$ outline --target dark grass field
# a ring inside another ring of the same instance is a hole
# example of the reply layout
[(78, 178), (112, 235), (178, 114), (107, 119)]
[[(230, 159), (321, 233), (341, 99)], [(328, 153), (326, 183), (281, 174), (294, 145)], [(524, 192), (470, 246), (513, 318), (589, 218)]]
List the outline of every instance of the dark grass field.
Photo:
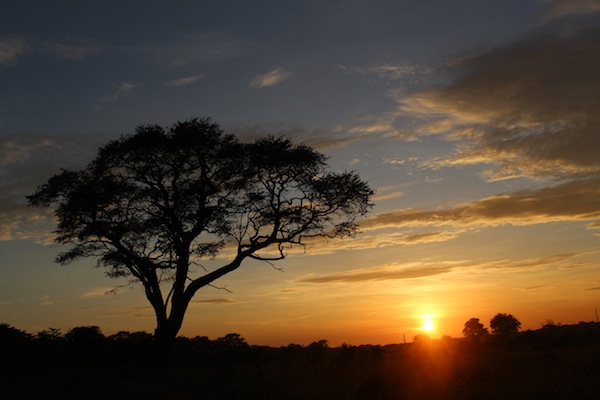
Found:
[(597, 323), (584, 335), (551, 333), (538, 331), (503, 340), (472, 341), (461, 339), (424, 340), (405, 345), (328, 347), (324, 341), (305, 346), (292, 345), (280, 348), (249, 346), (243, 342), (229, 343), (215, 343), (204, 338), (182, 339), (175, 350), (170, 368), (164, 372), (150, 367), (147, 343), (142, 341), (131, 346), (102, 346), (78, 347), (76, 352), (70, 346), (57, 347), (52, 351), (30, 351), (18, 359), (3, 358), (1, 398), (10, 399), (313, 399), (527, 399), (600, 399), (600, 348)]

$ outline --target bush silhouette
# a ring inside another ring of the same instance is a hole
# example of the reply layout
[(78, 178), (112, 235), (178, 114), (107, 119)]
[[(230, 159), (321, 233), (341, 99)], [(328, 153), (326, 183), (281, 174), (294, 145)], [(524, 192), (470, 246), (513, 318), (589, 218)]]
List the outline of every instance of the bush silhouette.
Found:
[(472, 318), (465, 322), (464, 327), (462, 332), (464, 337), (471, 338), (480, 338), (488, 335), (489, 333), (488, 331), (480, 321), (479, 318)]
[(493, 334), (501, 336), (509, 336), (515, 334), (520, 330), (521, 324), (513, 315), (509, 314), (499, 313), (491, 319), (490, 324), (491, 329)]

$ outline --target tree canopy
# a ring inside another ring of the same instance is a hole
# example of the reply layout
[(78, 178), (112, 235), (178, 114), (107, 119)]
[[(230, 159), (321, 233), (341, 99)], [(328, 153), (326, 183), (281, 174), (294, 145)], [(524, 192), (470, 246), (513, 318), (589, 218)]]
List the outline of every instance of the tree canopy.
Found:
[[(357, 219), (366, 214), (371, 207), (370, 199), (374, 192), (355, 172), (331, 172), (324, 155), (305, 145), (292, 143), (289, 139), (269, 136), (245, 144), (232, 135), (223, 133), (219, 126), (208, 118), (195, 118), (170, 126), (140, 125), (133, 134), (124, 135), (100, 148), (95, 159), (83, 170), (64, 170), (39, 187), (28, 199), (32, 207), (55, 207), (57, 222), (55, 242), (69, 247), (56, 258), (62, 264), (84, 257), (94, 257), (110, 278), (128, 277), (134, 282), (141, 282), (156, 315), (157, 325), (155, 335), (169, 341), (180, 329), (187, 306), (196, 292), (224, 275), (237, 269), (246, 258), (269, 261), (284, 259), (288, 247), (303, 245), (303, 239), (320, 236), (343, 237), (357, 232)], [(218, 259), (222, 265), (197, 275), (192, 272), (192, 265), (207, 259)]]
[(490, 328), (492, 329), (492, 333), (497, 335), (506, 336), (517, 333), (521, 326), (521, 322), (511, 314), (499, 313), (493, 317), (490, 322)]
[(488, 335), (488, 331), (480, 321), (479, 318), (472, 318), (465, 322), (464, 327), (462, 332), (465, 337), (473, 338), (478, 337), (482, 337)]

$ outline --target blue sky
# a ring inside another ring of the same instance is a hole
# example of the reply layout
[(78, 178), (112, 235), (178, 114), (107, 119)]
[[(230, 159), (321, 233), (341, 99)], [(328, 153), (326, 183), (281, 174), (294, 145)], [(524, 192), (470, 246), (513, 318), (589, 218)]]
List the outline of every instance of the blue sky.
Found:
[(392, 343), (420, 332), (422, 315), (436, 319), (435, 334), (459, 336), (463, 323), (473, 316), (487, 322), (497, 312), (513, 312), (529, 330), (548, 319), (570, 323), (594, 319), (594, 308), (599, 307), (600, 147), (598, 108), (600, 101), (600, 2), (596, 0), (443, 1), (317, 0), (313, 1), (119, 1), (3, 1), (0, 20), (0, 320), (33, 332), (52, 326), (65, 330), (76, 325), (99, 325), (107, 332), (153, 328), (152, 315), (139, 286), (104, 297), (105, 292), (122, 282), (110, 281), (84, 261), (69, 267), (54, 265), (49, 214), (26, 208), (24, 197), (62, 168), (81, 168), (92, 158), (98, 146), (144, 122), (166, 125), (195, 116), (210, 116), (226, 130), (248, 140), (265, 134), (284, 135), (311, 145), (328, 155), (334, 170), (355, 169), (377, 190), (374, 210), (363, 223), (363, 233), (353, 240), (312, 244), (306, 254), (292, 254), (279, 265), (285, 272), (252, 263), (222, 280), (232, 293), (211, 289), (199, 294), (181, 333), (216, 336), (236, 331), (253, 343), (280, 344), (328, 339), (335, 343)]

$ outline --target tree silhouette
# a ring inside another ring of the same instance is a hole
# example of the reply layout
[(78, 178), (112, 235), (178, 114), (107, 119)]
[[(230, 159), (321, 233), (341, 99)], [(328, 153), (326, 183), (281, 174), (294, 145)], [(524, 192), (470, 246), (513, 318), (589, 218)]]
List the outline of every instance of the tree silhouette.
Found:
[(485, 336), (489, 334), (488, 330), (484, 326), (480, 321), (479, 318), (472, 318), (465, 322), (464, 327), (462, 332), (464, 337), (473, 338), (477, 338)]
[(248, 344), (242, 336), (236, 333), (230, 333), (226, 335), (217, 339), (216, 342), (218, 344), (226, 347), (241, 348), (245, 348), (249, 346)]
[(101, 330), (98, 326), (81, 326), (70, 329), (65, 335), (65, 338), (68, 342), (83, 346), (88, 345), (92, 343), (98, 343), (106, 339)]
[(491, 329), (493, 334), (503, 336), (508, 336), (518, 332), (522, 324), (511, 314), (507, 314), (499, 313), (491, 319), (490, 324)]
[[(207, 118), (194, 118), (166, 128), (156, 125), (139, 125), (134, 134), (125, 135), (100, 148), (95, 159), (82, 171), (64, 170), (39, 187), (28, 199), (31, 206), (42, 207), (54, 206), (58, 224), (55, 241), (71, 247), (56, 258), (62, 264), (84, 257), (94, 257), (110, 278), (129, 277), (131, 282), (141, 282), (156, 315), (155, 342), (163, 364), (169, 348), (181, 327), (187, 307), (197, 291), (238, 268), (247, 258), (269, 262), (284, 259), (287, 248), (303, 245), (303, 239), (320, 236), (341, 237), (354, 234), (357, 230), (356, 219), (368, 213), (373, 190), (353, 172), (334, 173), (329, 170), (324, 156), (308, 146), (293, 144), (289, 139), (269, 137), (242, 144), (235, 136), (223, 134), (218, 125)], [(191, 270), (210, 258), (222, 263), (198, 275)]]
[(50, 328), (40, 331), (35, 335), (35, 338), (39, 341), (50, 343), (55, 343), (61, 341), (63, 338), (63, 336), (60, 330), (60, 329), (50, 327)]

